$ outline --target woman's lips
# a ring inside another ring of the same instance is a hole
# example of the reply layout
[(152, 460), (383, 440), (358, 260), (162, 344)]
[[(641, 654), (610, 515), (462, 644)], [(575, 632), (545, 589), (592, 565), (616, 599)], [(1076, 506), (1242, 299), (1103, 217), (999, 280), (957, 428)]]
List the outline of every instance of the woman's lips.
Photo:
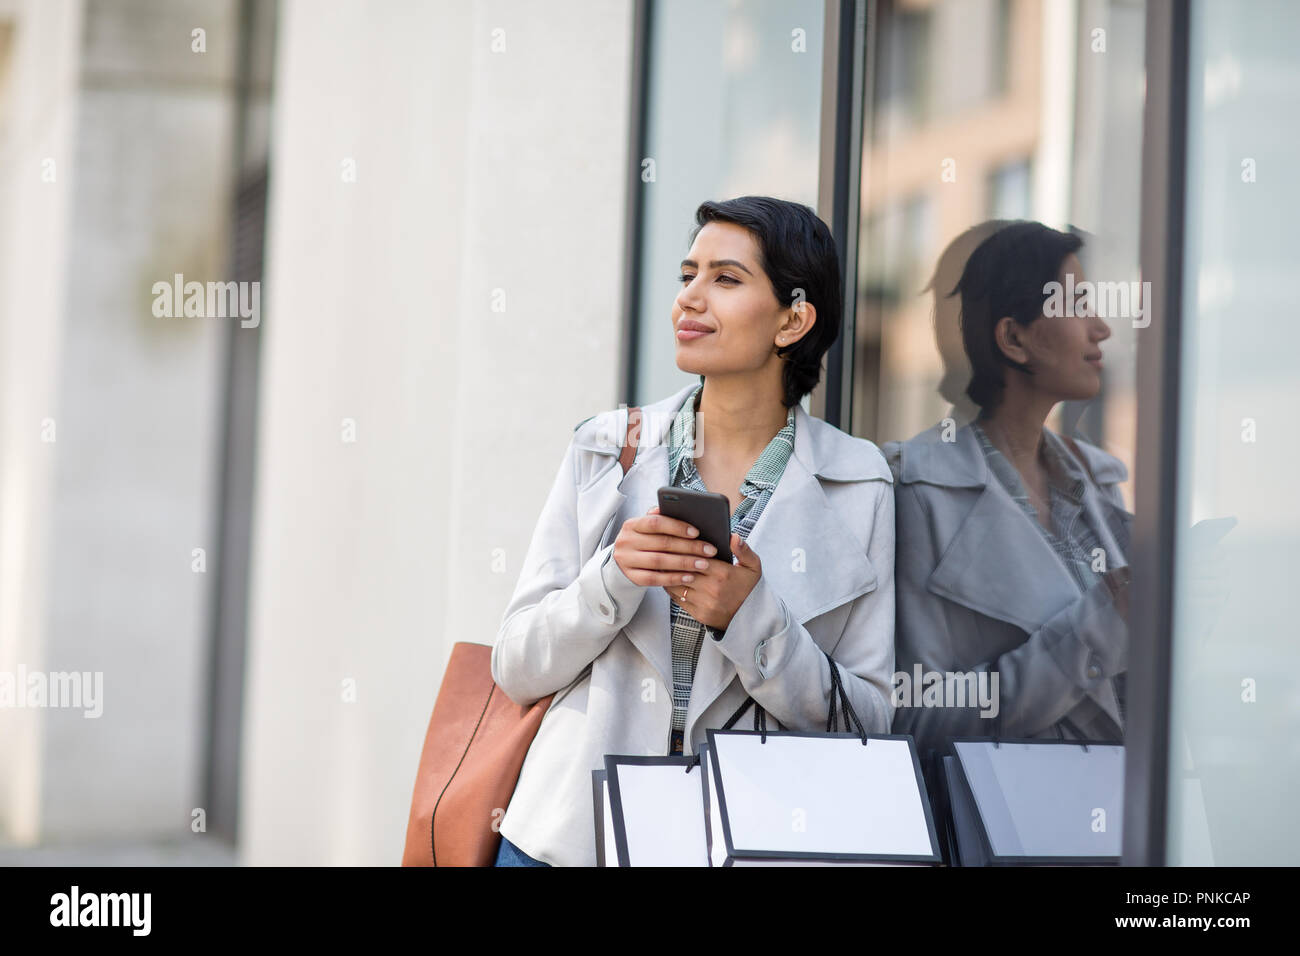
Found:
[(1103, 366), (1103, 360), (1101, 356), (1097, 356), (1093, 357), (1087, 357), (1085, 360), (1094, 365), (1097, 369), (1101, 369)]
[(675, 334), (678, 341), (684, 342), (696, 339), (712, 333), (709, 331), (705, 331), (690, 329), (678, 329)]

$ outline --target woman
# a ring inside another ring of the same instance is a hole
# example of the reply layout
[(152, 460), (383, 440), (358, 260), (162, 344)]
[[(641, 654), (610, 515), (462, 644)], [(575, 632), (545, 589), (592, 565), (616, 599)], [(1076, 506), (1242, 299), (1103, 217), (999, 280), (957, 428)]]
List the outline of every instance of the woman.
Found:
[[(628, 412), (609, 411), (578, 424), (542, 513), (492, 653), (493, 678), (520, 705), (556, 694), (528, 753), (502, 825), (499, 864), (595, 865), (592, 776), (607, 754), (694, 754), (707, 728), (719, 728), (750, 696), (788, 729), (825, 730), (832, 684), (825, 652), (833, 652), (856, 710), (869, 732), (887, 732), (892, 715), (888, 688), (893, 667), (893, 500), (890, 473), (877, 447), (805, 414), (800, 402), (819, 382), (821, 359), (839, 332), (842, 294), (835, 246), (827, 228), (808, 207), (762, 196), (702, 203), (671, 316), (678, 368), (701, 379), (643, 410), (639, 448), (625, 477), (617, 463)], [(657, 513), (657, 489), (670, 485), (723, 493), (730, 500), (733, 564), (721, 561), (687, 524)]]
[(1102, 347), (1111, 330), (1083, 299), (1065, 304), (1052, 290), (1087, 289), (1076, 253), (1082, 240), (1031, 221), (1000, 227), (973, 250), (953, 294), (960, 293), (962, 342), (973, 372), (966, 392), (980, 410), (974, 421), (960, 428), (947, 421), (906, 442), (885, 445), (895, 480), (898, 542), (896, 732), (912, 734), (923, 752), (944, 747), (953, 736), (1058, 737), (1114, 740), (1122, 737), (1124, 678), (1127, 656), (1127, 560), (1130, 520), (1116, 485), (1128, 475), (1121, 461), (1088, 444), (1062, 439), (1043, 424), (1059, 401), (1095, 399), (1101, 389)]

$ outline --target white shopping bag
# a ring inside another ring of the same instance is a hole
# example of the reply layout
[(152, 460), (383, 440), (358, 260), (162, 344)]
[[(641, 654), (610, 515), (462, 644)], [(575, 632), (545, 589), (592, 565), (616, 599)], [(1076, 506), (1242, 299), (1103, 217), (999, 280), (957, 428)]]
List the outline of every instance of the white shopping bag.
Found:
[(1014, 740), (958, 739), (951, 741), (952, 756), (943, 757), (960, 865), (1035, 864), (1119, 864), (1121, 855), (1124, 749), (1119, 743), (1063, 740)]
[(708, 866), (707, 851), (701, 800), (700, 770), (696, 756), (632, 756), (606, 755), (604, 776), (607, 792), (603, 822), (603, 866)]
[[(731, 730), (743, 707), (722, 730), (710, 729), (698, 755), (705, 777), (702, 795), (710, 865), (719, 866), (752, 865), (826, 865), (933, 864), (941, 861), (934, 823), (914, 743), (908, 735), (866, 735), (843, 689), (836, 664), (829, 656), (833, 687), (828, 732), (766, 731), (764, 716), (755, 703), (755, 731)], [(844, 722), (857, 732), (832, 733), (837, 698), (844, 708)]]
[(606, 770), (593, 770), (593, 798), (597, 861), (597, 867), (617, 866), (617, 852), (615, 846), (611, 807), (609, 803), (607, 776)]
[(858, 735), (779, 732), (710, 731), (699, 756), (709, 774), (705, 805), (711, 866), (920, 863), (940, 863), (935, 828), (911, 737), (894, 735), (868, 735), (865, 747)]

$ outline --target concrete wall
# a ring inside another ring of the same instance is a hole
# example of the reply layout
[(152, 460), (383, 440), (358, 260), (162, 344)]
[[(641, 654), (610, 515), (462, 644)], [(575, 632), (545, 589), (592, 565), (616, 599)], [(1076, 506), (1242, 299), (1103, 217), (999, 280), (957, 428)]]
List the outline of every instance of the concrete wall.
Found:
[[(0, 3), (0, 210), (0, 380), (0, 672), (16, 674), (20, 665), (39, 668), (47, 635), (48, 533), (53, 503), (50, 493), (58, 444), (42, 441), (42, 422), (56, 416), (62, 309), (75, 165), (72, 159), (76, 119), (81, 3), (28, 1)], [(42, 767), (41, 711), (13, 709), (0, 711), (0, 840), (32, 842), (39, 834)]]
[(576, 422), (616, 402), (632, 22), (632, 2), (332, 3), (326, 16), (315, 3), (290, 0), (282, 7), (276, 62), (266, 293), (240, 839), (244, 862), (256, 864), (393, 864), (400, 860), (411, 791), (425, 726), (451, 645), (457, 640), (492, 641), (544, 498)]
[[(50, 844), (109, 839), (184, 839), (200, 800), (210, 603), (209, 575), (194, 570), (192, 549), (212, 549), (221, 355), (218, 320), (155, 318), (151, 285), (178, 272), (197, 281), (221, 279), (227, 267), (237, 3), (232, 0), (190, 0), (178, 3), (90, 1), (82, 5), (31, 3), (16, 7), (19, 83), (9, 90), (10, 121), (28, 118), (9, 157), (16, 162), (20, 216), (11, 224), (5, 262), (5, 365), (4, 588), (19, 595), (13, 612), (6, 592), (2, 645), (8, 666), (103, 674), (103, 716), (88, 720), (76, 709), (0, 713), (0, 737), (22, 762), (0, 813), (8, 838)], [(28, 188), (34, 158), (48, 154), (57, 162), (57, 182)], [(56, 441), (38, 444), (45, 417), (54, 420)], [(194, 28), (206, 30), (206, 53), (191, 48)]]

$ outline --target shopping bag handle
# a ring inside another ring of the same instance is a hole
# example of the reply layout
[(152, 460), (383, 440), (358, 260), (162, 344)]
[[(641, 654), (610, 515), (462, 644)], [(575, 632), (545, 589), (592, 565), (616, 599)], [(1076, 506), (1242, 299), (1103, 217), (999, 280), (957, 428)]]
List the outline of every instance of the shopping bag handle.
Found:
[[(843, 685), (838, 666), (829, 653), (824, 652), (830, 668), (832, 686), (826, 732), (831, 733), (836, 732), (834, 726), (839, 712), (837, 704), (843, 709), (844, 732), (856, 732), (865, 746), (868, 742), (868, 736), (863, 724), (852, 704)], [(749, 697), (733, 715), (723, 725), (723, 730), (730, 730), (749, 707), (754, 705), (754, 730), (760, 732), (762, 744), (766, 742), (766, 711), (754, 698)], [(785, 730), (778, 718), (773, 717), (779, 730)]]
[(856, 732), (864, 746), (868, 744), (867, 731), (852, 705), (842, 681), (838, 665), (830, 655), (826, 653), (831, 675), (832, 686), (827, 724), (827, 733), (835, 732), (834, 726), (837, 718), (837, 696), (843, 709), (844, 732)]
[[(752, 703), (754, 707), (754, 730), (760, 733), (762, 743), (766, 744), (767, 724), (767, 712), (754, 698), (749, 697), (733, 715), (723, 725), (723, 730), (730, 730), (749, 707)], [(773, 715), (778, 730), (784, 731), (786, 729), (777, 718)]]

